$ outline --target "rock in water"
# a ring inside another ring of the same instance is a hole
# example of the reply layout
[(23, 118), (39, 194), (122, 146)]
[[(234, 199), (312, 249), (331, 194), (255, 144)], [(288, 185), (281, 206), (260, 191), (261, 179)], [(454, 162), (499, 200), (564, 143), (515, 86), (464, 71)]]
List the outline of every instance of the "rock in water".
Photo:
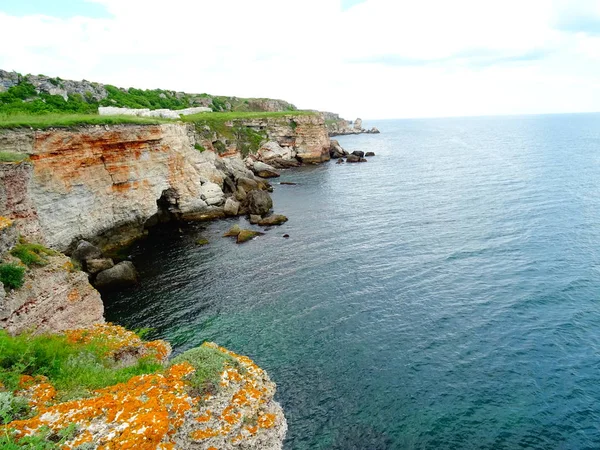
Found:
[(353, 154), (347, 155), (346, 162), (351, 163), (356, 163), (360, 162), (361, 157), (358, 156)]
[(245, 193), (258, 189), (258, 184), (254, 179), (250, 179), (245, 177), (240, 177), (237, 181), (237, 185), (238, 189), (241, 188), (243, 189)]
[(359, 158), (363, 158), (365, 155), (366, 154), (362, 151), (354, 151), (353, 150), (352, 155), (358, 156)]
[(250, 215), (249, 220), (250, 223), (253, 224), (258, 224), (262, 219), (260, 215)]
[(259, 232), (251, 230), (244, 229), (242, 230), (241, 230), (237, 237), (237, 241), (236, 241), (238, 244), (246, 242), (252, 239), (257, 236), (264, 235), (264, 233)]
[(73, 259), (85, 265), (86, 261), (93, 259), (98, 259), (102, 258), (102, 251), (98, 248), (87, 241), (83, 240), (79, 242), (79, 243), (75, 251), (71, 255)]
[(259, 161), (255, 161), (253, 167), (253, 172), (258, 176), (262, 178), (268, 178), (279, 177), (280, 175), (275, 169), (275, 168), (269, 165)]
[(258, 225), (263, 226), (269, 226), (280, 225), (288, 221), (287, 217), (283, 215), (272, 215), (261, 219), (258, 223)]
[(204, 238), (201, 238), (196, 241), (196, 245), (200, 246), (204, 246), (209, 244), (209, 242), (208, 240)]
[(87, 272), (93, 275), (108, 269), (114, 267), (114, 263), (112, 259), (108, 258), (101, 258), (99, 259), (88, 259), (86, 262), (86, 268)]
[(272, 200), (269, 194), (265, 191), (252, 190), (247, 195), (245, 202), (245, 206), (247, 206), (249, 214), (254, 215), (259, 215), (263, 216), (269, 212), (273, 206)]
[(375, 156), (375, 153), (373, 152), (366, 152), (365, 157), (371, 157)]
[(222, 236), (227, 237), (235, 237), (239, 235), (239, 234), (242, 230), (240, 226), (236, 224), (237, 225), (234, 225)]
[(124, 261), (109, 269), (103, 271), (98, 274), (94, 283), (95, 287), (99, 289), (110, 289), (129, 286), (137, 283), (138, 278), (136, 269), (131, 261)]
[(226, 200), (224, 207), (224, 211), (225, 215), (230, 216), (234, 216), (238, 215), (240, 204), (238, 201), (231, 197)]

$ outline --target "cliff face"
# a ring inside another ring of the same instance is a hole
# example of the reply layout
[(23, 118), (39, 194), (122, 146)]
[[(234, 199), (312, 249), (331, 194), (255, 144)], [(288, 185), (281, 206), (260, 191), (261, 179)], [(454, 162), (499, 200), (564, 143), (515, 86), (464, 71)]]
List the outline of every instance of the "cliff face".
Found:
[(215, 169), (215, 154), (194, 151), (186, 125), (167, 124), (153, 126), (121, 126), (84, 128), (77, 130), (65, 130), (9, 132), (2, 136), (2, 148), (15, 148), (30, 155), (30, 163), (3, 165), (1, 172), (0, 205), (17, 224), (22, 234), (43, 241), (53, 248), (65, 251), (77, 238), (97, 236), (119, 227), (129, 227), (139, 233), (146, 221), (158, 211), (157, 201), (167, 189), (174, 189), (179, 195), (176, 208), (182, 212), (201, 211), (209, 213), (225, 200), (221, 189), (223, 175)]

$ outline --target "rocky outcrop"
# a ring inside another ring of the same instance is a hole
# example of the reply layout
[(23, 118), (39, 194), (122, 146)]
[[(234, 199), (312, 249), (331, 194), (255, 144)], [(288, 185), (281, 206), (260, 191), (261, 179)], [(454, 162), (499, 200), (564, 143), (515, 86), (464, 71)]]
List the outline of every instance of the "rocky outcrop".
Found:
[(43, 332), (53, 332), (82, 327), (88, 327), (95, 323), (103, 322), (103, 305), (99, 294), (89, 283), (87, 274), (76, 269), (68, 258), (60, 254), (47, 256), (48, 262), (45, 266), (29, 268), (25, 275), (25, 283), (21, 288), (7, 292), (5, 299), (0, 304), (0, 327), (13, 334), (26, 331)]
[(128, 261), (123, 261), (114, 266), (100, 272), (97, 275), (94, 282), (94, 286), (98, 289), (102, 291), (110, 289), (114, 289), (128, 286), (136, 284), (138, 280), (138, 274), (132, 262)]
[(179, 119), (183, 114), (183, 116), (207, 112), (212, 112), (212, 109), (207, 107), (194, 107), (177, 110), (163, 109), (159, 109), (151, 110), (147, 108), (137, 109), (114, 107), (99, 107), (98, 110), (99, 115), (110, 116), (119, 115), (143, 117), (155, 117), (171, 119)]
[[(144, 224), (159, 212), (161, 197), (168, 192), (175, 192), (176, 203), (166, 206), (172, 214), (202, 213), (209, 217), (217, 210), (221, 212), (226, 197), (222, 190), (225, 174), (216, 168), (217, 156), (211, 152), (200, 153), (193, 148), (193, 137), (188, 126), (181, 124), (86, 127), (72, 130), (18, 131), (4, 133), (0, 146), (15, 147), (28, 154), (31, 162), (16, 164), (0, 164), (0, 212), (6, 211), (6, 215), (14, 220), (21, 234), (46, 243), (53, 248), (64, 251), (82, 238), (95, 239), (101, 246), (118, 235), (125, 240), (133, 239), (143, 234)], [(110, 236), (111, 229), (118, 231)]]
[(362, 125), (362, 119), (358, 118), (353, 122), (340, 118), (338, 114), (328, 112), (324, 112), (325, 123), (330, 137), (342, 135), (364, 134), (362, 133), (371, 134), (379, 134), (380, 132), (375, 126), (370, 129), (365, 129)]
[(269, 195), (264, 191), (254, 190), (249, 192), (246, 198), (245, 205), (247, 209), (249, 214), (254, 215), (264, 215), (268, 213), (273, 206), (273, 202)]

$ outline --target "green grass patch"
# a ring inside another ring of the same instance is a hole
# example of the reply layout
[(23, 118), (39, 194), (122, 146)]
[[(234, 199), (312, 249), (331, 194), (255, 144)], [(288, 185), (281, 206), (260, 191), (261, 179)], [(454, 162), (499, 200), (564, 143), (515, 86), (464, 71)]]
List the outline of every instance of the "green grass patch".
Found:
[(318, 114), (312, 111), (298, 111), (276, 112), (248, 112), (233, 111), (229, 112), (224, 112), (202, 113), (181, 117), (184, 122), (195, 122), (199, 121), (220, 122), (239, 120), (269, 118), (281, 118), (297, 116), (309, 116)]
[(201, 144), (197, 143), (195, 143), (194, 146), (194, 148), (200, 152), (204, 152), (205, 150), (205, 149)]
[(38, 244), (28, 243), (22, 240), (11, 251), (12, 255), (20, 259), (22, 263), (29, 267), (34, 266), (44, 266), (48, 263), (47, 256), (52, 256), (57, 255), (56, 251), (49, 249), (42, 245)]
[(10, 289), (18, 289), (23, 286), (24, 280), (25, 268), (14, 264), (0, 264), (0, 282), (2, 282), (4, 286)]
[[(68, 441), (73, 438), (76, 431), (76, 427), (72, 425), (55, 433), (50, 430), (47, 426), (43, 427), (36, 433), (30, 436), (26, 436), (16, 440), (7, 429), (3, 435), (0, 435), (0, 449), (7, 450), (55, 450), (62, 449), (64, 444)], [(83, 450), (92, 447), (86, 447), (86, 443), (76, 448)]]
[(59, 400), (64, 401), (88, 396), (94, 390), (125, 382), (137, 375), (159, 372), (163, 366), (155, 360), (148, 358), (141, 358), (134, 366), (117, 368), (113, 359), (107, 356), (108, 350), (98, 340), (86, 344), (70, 342), (64, 335), (36, 335), (24, 334), (13, 337), (0, 329), (0, 380), (8, 390), (15, 391), (18, 387), (19, 380), (22, 375), (45, 375), (58, 392)]
[(101, 116), (97, 114), (43, 114), (39, 115), (17, 114), (0, 114), (0, 129), (27, 128), (44, 129), (56, 127), (57, 128), (65, 128), (90, 125), (107, 125), (130, 124), (156, 124), (173, 122), (173, 120), (158, 118), (151, 118), (119, 115), (111, 116)]
[(20, 162), (25, 160), (28, 159), (28, 155), (26, 154), (17, 153), (11, 152), (0, 151), (0, 162)]
[(196, 370), (193, 374), (190, 381), (193, 387), (203, 392), (213, 392), (217, 389), (221, 374), (227, 365), (231, 367), (240, 368), (239, 363), (232, 357), (216, 349), (204, 346), (202, 346), (189, 350), (171, 360), (171, 365), (187, 362), (193, 366)]

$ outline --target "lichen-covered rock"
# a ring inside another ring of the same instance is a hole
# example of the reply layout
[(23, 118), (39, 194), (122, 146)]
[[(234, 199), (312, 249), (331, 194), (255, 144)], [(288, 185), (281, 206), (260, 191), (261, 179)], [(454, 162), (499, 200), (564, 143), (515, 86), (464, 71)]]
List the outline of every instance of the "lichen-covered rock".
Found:
[(41, 267), (32, 267), (26, 272), (24, 285), (19, 289), (8, 292), (4, 301), (0, 306), (0, 327), (5, 329), (12, 334), (28, 331), (43, 332), (53, 332), (82, 327), (88, 327), (94, 324), (103, 322), (103, 304), (99, 293), (89, 283), (87, 274), (75, 269), (69, 258), (61, 254), (56, 254), (48, 257), (48, 264)]
[(249, 222), (252, 224), (257, 224), (261, 221), (262, 217), (260, 215), (256, 215), (252, 214), (249, 217)]
[(136, 284), (138, 280), (138, 274), (132, 262), (128, 261), (124, 261), (114, 266), (97, 274), (94, 284), (95, 287), (101, 290), (113, 289), (123, 287), (130, 286)]
[(1, 255), (10, 250), (16, 245), (18, 238), (18, 233), (13, 223), (10, 219), (0, 216), (0, 255)]
[(268, 213), (273, 206), (272, 200), (269, 194), (266, 191), (254, 190), (248, 193), (245, 201), (245, 205), (248, 209), (249, 214), (254, 215), (264, 215)]
[(235, 224), (222, 236), (227, 237), (237, 237), (242, 230), (240, 226), (236, 224)]

